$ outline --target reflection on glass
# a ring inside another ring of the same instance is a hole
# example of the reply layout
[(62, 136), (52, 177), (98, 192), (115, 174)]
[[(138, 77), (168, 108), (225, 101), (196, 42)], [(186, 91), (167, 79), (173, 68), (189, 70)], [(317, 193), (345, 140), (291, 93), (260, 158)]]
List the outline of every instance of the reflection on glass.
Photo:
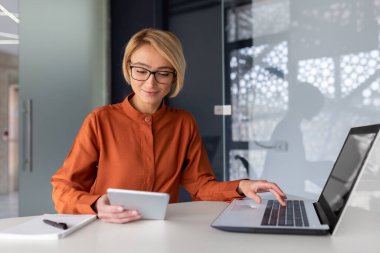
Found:
[[(286, 66), (287, 62), (287, 48), (286, 43), (280, 43), (273, 46), (267, 45), (263, 45), (259, 47), (245, 48), (235, 50), (231, 52), (230, 68), (231, 99), (234, 110), (232, 117), (232, 141), (248, 141), (256, 139), (265, 140), (269, 139), (274, 127), (283, 116), (287, 109), (288, 95), (288, 83), (283, 78), (287, 70)], [(254, 119), (255, 114), (271, 114), (273, 117), (263, 121)], [(262, 58), (267, 66), (253, 65), (253, 61), (258, 58)]]
[(227, 19), (227, 40), (230, 42), (274, 34), (280, 33), (288, 29), (290, 21), (289, 4), (289, 0), (268, 0), (264, 1), (252, 1), (252, 4), (241, 5), (239, 6), (234, 6), (228, 10)]
[[(348, 96), (361, 85), (365, 84), (368, 79), (376, 72), (380, 63), (379, 54), (379, 50), (373, 50), (369, 52), (362, 52), (358, 54), (354, 54), (346, 55), (342, 56), (340, 61), (341, 75), (341, 81), (342, 79), (341, 87), (341, 91), (342, 97)], [(366, 91), (363, 91), (363, 95), (368, 94), (366, 95), (370, 97), (371, 89), (366, 89)], [(376, 91), (379, 91), (379, 89), (375, 87)]]
[(259, 178), (262, 172), (257, 168), (262, 168), (265, 161), (266, 152), (262, 150), (248, 150), (234, 149), (229, 151), (229, 162), (230, 166), (229, 170), (230, 180), (234, 180), (252, 178)]
[(323, 57), (323, 58), (304, 60), (298, 62), (298, 80), (309, 83), (318, 88), (321, 92), (323, 94), (328, 98), (334, 99), (335, 93), (335, 84), (334, 73), (335, 69), (334, 62), (332, 58)]

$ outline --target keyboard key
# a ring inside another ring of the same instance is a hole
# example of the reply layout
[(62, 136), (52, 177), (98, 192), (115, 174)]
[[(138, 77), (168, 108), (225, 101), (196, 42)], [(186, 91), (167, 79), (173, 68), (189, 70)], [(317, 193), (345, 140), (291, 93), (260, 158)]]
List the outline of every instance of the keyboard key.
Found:
[(263, 218), (261, 224), (262, 225), (269, 225), (269, 221), (272, 208), (273, 204), (273, 200), (269, 200), (266, 207)]
[(302, 227), (303, 225), (300, 206), (300, 201), (296, 200), (294, 202), (294, 215), (295, 225), (298, 227)]
[(286, 207), (284, 206), (280, 206), (279, 217), (278, 225), (281, 226), (285, 226), (286, 222), (285, 218), (286, 212)]
[(291, 201), (287, 201), (286, 206), (286, 226), (294, 226), (294, 217), (293, 210), (294, 212), (293, 205), (293, 201), (289, 200)]
[(309, 227), (309, 224), (306, 212), (305, 206), (303, 201), (301, 201), (300, 206), (301, 206), (301, 210), (303, 221), (303, 223), (305, 227)]
[(278, 220), (279, 206), (279, 202), (277, 201), (275, 201), (273, 205), (272, 211), (269, 224), (273, 226), (277, 225)]

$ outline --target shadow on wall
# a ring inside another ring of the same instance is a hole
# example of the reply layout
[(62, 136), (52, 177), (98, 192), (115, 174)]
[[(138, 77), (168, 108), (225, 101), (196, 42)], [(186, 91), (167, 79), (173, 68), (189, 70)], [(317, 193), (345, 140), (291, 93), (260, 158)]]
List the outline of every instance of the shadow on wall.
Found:
[(307, 83), (298, 83), (292, 87), (289, 99), (289, 108), (288, 112), (281, 122), (276, 126), (271, 137), (271, 142), (282, 140), (287, 140), (287, 144), (288, 148), (286, 152), (273, 149), (268, 151), (262, 176), (263, 179), (273, 181), (280, 185), (287, 194), (297, 195), (301, 195), (312, 198), (318, 197), (333, 165), (332, 161), (321, 161), (313, 162), (306, 159), (302, 129), (301, 128), (302, 122), (309, 121), (320, 112), (324, 105), (324, 97), (317, 88)]

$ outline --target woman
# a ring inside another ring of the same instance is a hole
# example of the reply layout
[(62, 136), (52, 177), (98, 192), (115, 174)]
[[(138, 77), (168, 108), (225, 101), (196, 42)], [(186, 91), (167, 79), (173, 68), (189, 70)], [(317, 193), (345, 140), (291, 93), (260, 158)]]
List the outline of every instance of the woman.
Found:
[(203, 145), (194, 118), (186, 111), (168, 107), (163, 100), (166, 96), (175, 97), (180, 91), (183, 85), (186, 64), (180, 42), (172, 33), (153, 29), (144, 29), (133, 36), (126, 46), (123, 62), (123, 71), (126, 81), (131, 85), (133, 92), (122, 103), (106, 106), (96, 109), (85, 119), (72, 148), (63, 165), (52, 178), (53, 194), (56, 210), (61, 213), (97, 213), (98, 217), (106, 222), (125, 223), (142, 218), (137, 210), (124, 210), (121, 206), (110, 206), (106, 192), (107, 188), (118, 188), (170, 193), (170, 203), (178, 202), (180, 183), (189, 192), (193, 200), (213, 200), (228, 201), (234, 198), (250, 197), (258, 202), (262, 201), (257, 192), (271, 191), (284, 206), (285, 195), (276, 184), (265, 181), (243, 180), (217, 183)]

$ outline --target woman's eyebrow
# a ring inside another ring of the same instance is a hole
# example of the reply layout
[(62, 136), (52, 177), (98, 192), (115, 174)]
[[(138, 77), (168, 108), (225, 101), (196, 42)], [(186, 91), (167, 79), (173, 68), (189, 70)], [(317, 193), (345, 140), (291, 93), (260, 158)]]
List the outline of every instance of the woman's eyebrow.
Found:
[(152, 67), (150, 65), (140, 62), (131, 62), (132, 65), (137, 65), (149, 68)]

